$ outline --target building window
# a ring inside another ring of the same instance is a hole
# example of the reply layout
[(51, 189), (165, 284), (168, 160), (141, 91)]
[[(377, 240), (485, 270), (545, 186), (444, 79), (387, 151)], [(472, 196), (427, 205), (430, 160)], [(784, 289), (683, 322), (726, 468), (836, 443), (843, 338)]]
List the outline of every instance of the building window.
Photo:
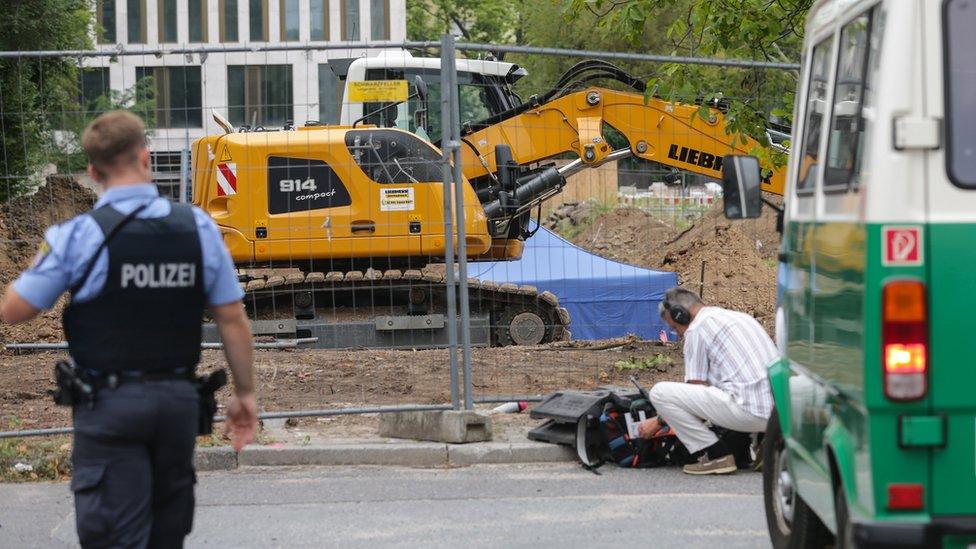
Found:
[(202, 92), (200, 67), (136, 67), (136, 81), (151, 78), (148, 91), (153, 94), (155, 101), (153, 112), (155, 126), (161, 128), (202, 128)]
[(292, 65), (242, 66), (233, 66), (228, 66), (228, 97), (230, 122), (237, 126), (280, 126), (293, 117)]
[(145, 44), (147, 41), (147, 28), (145, 4), (145, 0), (127, 0), (127, 43), (134, 44)]
[(372, 40), (390, 40), (390, 33), (389, 0), (370, 0), (370, 12), (371, 24), (370, 35)]
[(115, 0), (96, 0), (96, 30), (97, 42), (101, 44), (116, 43), (116, 13)]
[(249, 41), (267, 42), (269, 40), (268, 35), (268, 0), (249, 0)]
[(279, 0), (280, 41), (299, 41), (299, 0)]
[(109, 67), (98, 67), (94, 68), (84, 68), (80, 71), (79, 78), (79, 104), (84, 111), (91, 111), (96, 109), (98, 100), (104, 96), (108, 96), (110, 92), (109, 73)]
[(105, 110), (111, 90), (109, 79), (109, 67), (96, 67), (92, 68), (81, 68), (78, 73), (76, 93), (77, 103), (70, 108), (48, 113), (48, 119), (53, 128), (60, 129), (75, 129), (80, 132), (81, 127), (96, 114)]
[(189, 29), (188, 38), (190, 43), (206, 43), (208, 40), (208, 9), (207, 0), (188, 0), (188, 17)]
[(359, 0), (339, 0), (341, 5), (340, 15), (341, 17), (341, 36), (343, 41), (356, 41), (360, 40), (359, 10)]
[(219, 4), (219, 30), (221, 42), (237, 42), (239, 38), (238, 31), (238, 0), (218, 0)]
[(310, 40), (315, 41), (327, 41), (329, 38), (329, 5), (328, 0), (310, 0)]
[(319, 99), (319, 121), (325, 124), (338, 124), (342, 100), (343, 87), (332, 69), (326, 64), (320, 64), (318, 67)]
[(177, 9), (176, 0), (157, 0), (157, 16), (158, 38), (159, 43), (173, 43), (177, 42)]

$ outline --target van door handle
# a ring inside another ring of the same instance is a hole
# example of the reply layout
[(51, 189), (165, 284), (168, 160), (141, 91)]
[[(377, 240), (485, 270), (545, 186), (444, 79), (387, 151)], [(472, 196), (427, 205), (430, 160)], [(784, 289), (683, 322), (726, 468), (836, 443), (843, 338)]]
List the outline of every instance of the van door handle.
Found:
[(356, 233), (367, 233), (371, 234), (375, 232), (375, 222), (368, 220), (360, 220), (358, 221), (353, 221), (351, 224), (351, 232), (355, 234)]

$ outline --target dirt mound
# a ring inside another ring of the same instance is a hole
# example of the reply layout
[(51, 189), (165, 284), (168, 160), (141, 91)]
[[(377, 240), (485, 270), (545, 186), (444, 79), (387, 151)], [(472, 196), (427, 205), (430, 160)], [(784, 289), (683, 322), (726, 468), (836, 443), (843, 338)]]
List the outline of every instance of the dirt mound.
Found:
[[(576, 220), (570, 230), (566, 231), (566, 220), (574, 219), (569, 210), (555, 228), (575, 244), (593, 253), (643, 267), (676, 272), (680, 283), (696, 291), (702, 290), (706, 302), (752, 314), (771, 331), (774, 323), (776, 276), (776, 257), (780, 235), (776, 230), (776, 212), (767, 207), (762, 217), (756, 220), (732, 221), (725, 219), (721, 203), (717, 203), (685, 230), (675, 228), (646, 211), (631, 207), (623, 207), (588, 215)], [(701, 274), (704, 263), (704, 280)]]
[[(78, 184), (72, 177), (55, 175), (47, 177), (47, 183), (31, 195), (16, 198), (0, 205), (0, 285), (4, 286), (16, 278), (21, 271), (29, 267), (37, 253), (47, 227), (62, 222), (90, 209), (98, 198), (92, 191)], [(60, 313), (63, 302), (32, 321), (18, 326), (0, 325), (0, 338), (4, 341), (61, 341)]]
[(670, 240), (677, 233), (671, 226), (655, 218), (641, 209), (629, 207), (621, 207), (599, 215), (586, 224), (572, 239), (573, 243), (591, 252), (606, 258), (642, 266), (658, 266), (661, 258), (659, 251), (661, 244)]
[(701, 288), (706, 302), (745, 312), (754, 316), (771, 332), (774, 324), (777, 267), (776, 256), (778, 251), (779, 233), (775, 231), (776, 213), (768, 208), (763, 217), (755, 220), (731, 221), (724, 218), (721, 205), (714, 208), (686, 232), (664, 246), (660, 268), (677, 272), (681, 284), (697, 291)]

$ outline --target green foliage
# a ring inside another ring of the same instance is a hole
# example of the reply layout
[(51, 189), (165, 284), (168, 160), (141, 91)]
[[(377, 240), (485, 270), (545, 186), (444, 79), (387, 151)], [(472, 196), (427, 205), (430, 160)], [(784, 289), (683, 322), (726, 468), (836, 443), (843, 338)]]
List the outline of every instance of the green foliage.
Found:
[[(39, 170), (45, 159), (45, 148), (49, 143), (47, 131), (47, 113), (58, 112), (76, 100), (72, 93), (76, 89), (78, 63), (75, 58), (0, 58), (0, 179), (0, 202), (40, 185)], [(90, 44), (87, 34), (92, 12), (91, 0), (8, 0), (4, 5), (3, 23), (0, 27), (0, 50), (11, 51), (44, 50), (74, 50), (88, 48)]]
[(652, 357), (642, 358), (638, 358), (632, 357), (626, 360), (617, 361), (614, 367), (619, 371), (637, 371), (654, 370), (664, 372), (674, 365), (674, 360), (670, 357), (664, 354), (660, 354)]
[(152, 77), (147, 77), (140, 80), (132, 87), (124, 91), (111, 90), (106, 94), (98, 97), (74, 111), (65, 113), (57, 119), (60, 131), (57, 141), (58, 152), (55, 157), (58, 170), (62, 173), (72, 173), (83, 171), (87, 165), (87, 158), (81, 148), (80, 139), (83, 131), (89, 122), (101, 114), (112, 110), (127, 109), (140, 116), (149, 130), (155, 126), (156, 87)]
[[(670, 18), (664, 33), (669, 43), (669, 50), (656, 52), (665, 54), (736, 59), (756, 59), (777, 62), (797, 62), (802, 48), (803, 21), (813, 0), (736, 0), (567, 0), (567, 8), (580, 20), (597, 20), (597, 27), (623, 37), (635, 46), (645, 39), (647, 24)], [(648, 80), (648, 93), (674, 101), (690, 102), (722, 98), (732, 100), (725, 118), (729, 133), (752, 136), (764, 146), (768, 144), (764, 129), (770, 118), (789, 126), (797, 78), (795, 71), (752, 69), (737, 69), (671, 63), (659, 65)], [(766, 164), (780, 165), (786, 161), (784, 156), (761, 148), (751, 152), (759, 155)]]
[(571, 241), (588, 229), (594, 222), (602, 216), (611, 212), (618, 206), (614, 196), (614, 200), (606, 199), (600, 199), (594, 198), (590, 199), (592, 206), (585, 217), (574, 224), (570, 219), (564, 219), (555, 230), (564, 238)]
[[(609, 26), (601, 26), (599, 17), (587, 12), (576, 12), (561, 0), (526, 0), (522, 6), (522, 16), (524, 43), (531, 46), (589, 50), (628, 52), (660, 52), (667, 49), (668, 43), (663, 31), (674, 20), (675, 14), (662, 14), (657, 19), (644, 21), (643, 31), (632, 41)], [(564, 72), (584, 58), (522, 54), (505, 58), (528, 68), (530, 74), (518, 83), (517, 88), (523, 97), (547, 92)], [(646, 77), (655, 70), (653, 64), (623, 61), (612, 61), (627, 71), (639, 77)]]
[(518, 43), (520, 39), (520, 13), (518, 8), (520, 4), (512, 0), (412, 0), (407, 3), (407, 34), (409, 40), (438, 40), (441, 34), (459, 32), (464, 41), (488, 43)]

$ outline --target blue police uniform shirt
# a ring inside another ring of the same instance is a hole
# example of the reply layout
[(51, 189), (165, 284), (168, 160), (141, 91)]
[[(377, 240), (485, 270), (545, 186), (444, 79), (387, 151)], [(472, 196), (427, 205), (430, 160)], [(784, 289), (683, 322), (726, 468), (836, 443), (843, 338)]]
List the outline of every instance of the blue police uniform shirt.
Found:
[[(83, 214), (61, 224), (50, 227), (45, 234), (47, 252), (37, 257), (33, 266), (22, 274), (13, 284), (18, 294), (38, 309), (50, 309), (60, 295), (79, 282), (89, 262), (105, 238), (101, 229), (91, 216)], [(234, 266), (217, 227), (207, 213), (193, 207), (201, 247), (206, 299), (209, 306), (225, 305), (242, 299), (244, 293), (239, 286)], [(95, 208), (108, 204), (125, 216), (143, 204), (148, 206), (136, 216), (142, 218), (160, 218), (171, 214), (171, 203), (168, 199), (160, 197), (154, 184), (148, 183), (107, 189), (95, 204)], [(108, 252), (104, 248), (99, 255), (87, 280), (73, 297), (79, 303), (95, 298), (105, 285), (108, 267)]]

